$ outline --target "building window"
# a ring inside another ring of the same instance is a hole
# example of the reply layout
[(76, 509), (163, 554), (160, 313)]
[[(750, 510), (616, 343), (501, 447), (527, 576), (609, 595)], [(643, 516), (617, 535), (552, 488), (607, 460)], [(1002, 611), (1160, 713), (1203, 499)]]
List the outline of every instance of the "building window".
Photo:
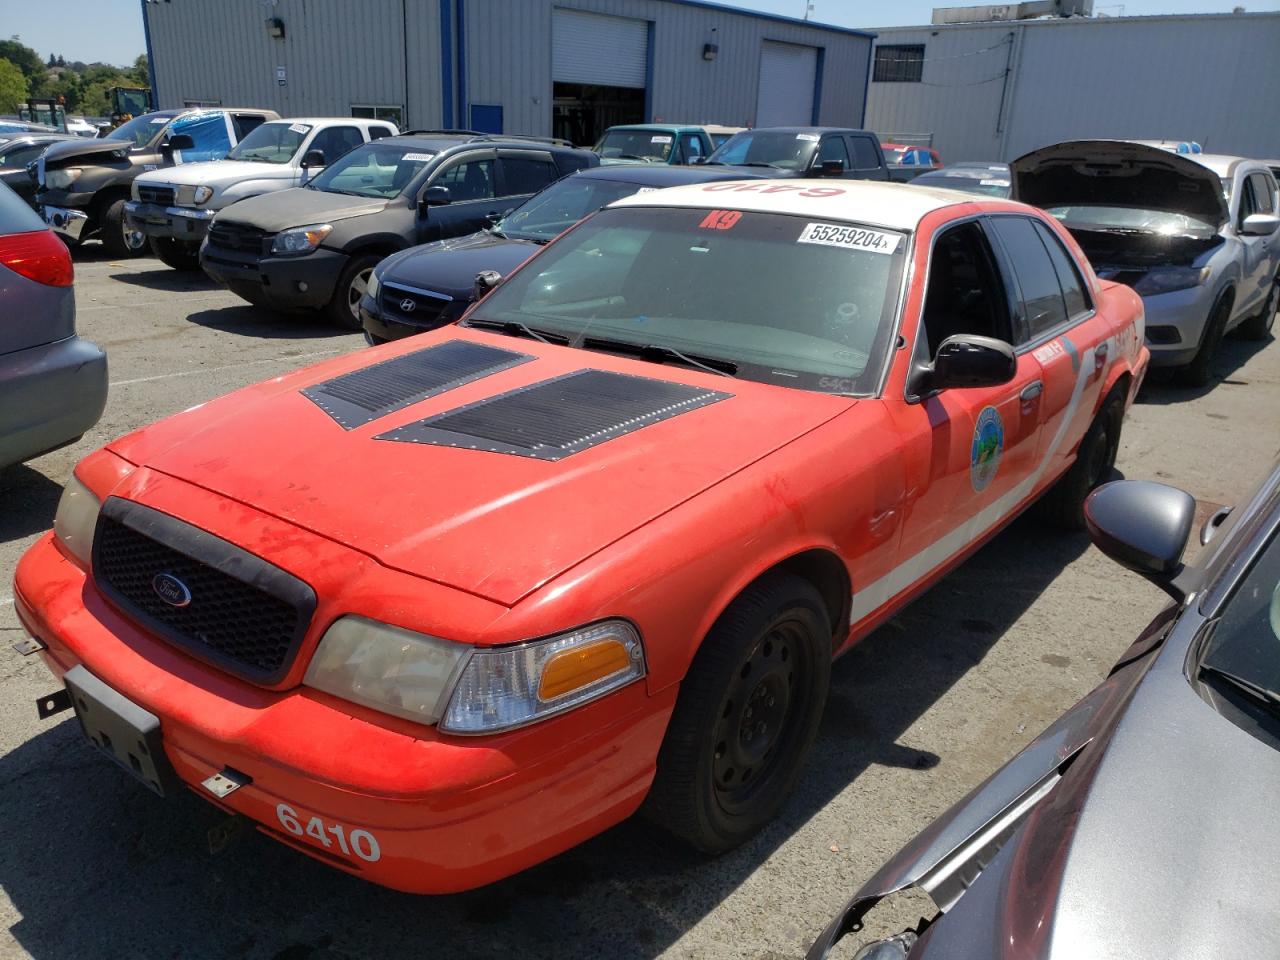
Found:
[(874, 70), (872, 79), (876, 82), (921, 82), (925, 47), (921, 45), (878, 45), (875, 50)]
[(403, 122), (402, 118), (403, 108), (398, 105), (351, 105), (351, 116), (357, 118), (388, 120), (396, 125), (398, 129), (403, 129)]

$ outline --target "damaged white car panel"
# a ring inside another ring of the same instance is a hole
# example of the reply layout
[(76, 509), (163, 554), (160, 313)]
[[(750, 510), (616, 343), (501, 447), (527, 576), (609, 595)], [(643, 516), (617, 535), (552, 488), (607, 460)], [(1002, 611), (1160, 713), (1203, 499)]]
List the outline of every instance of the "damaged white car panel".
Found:
[(1280, 201), (1274, 176), (1264, 162), (1209, 154), (1177, 153), (1162, 147), (1126, 141), (1091, 140), (1060, 143), (1027, 154), (1010, 164), (1014, 198), (1047, 209), (1073, 233), (1100, 277), (1131, 285), (1143, 298), (1153, 365), (1179, 368), (1183, 381), (1200, 386), (1209, 379), (1208, 365), (1224, 334), (1240, 326), (1246, 336), (1263, 339), (1274, 321), (1280, 277)]

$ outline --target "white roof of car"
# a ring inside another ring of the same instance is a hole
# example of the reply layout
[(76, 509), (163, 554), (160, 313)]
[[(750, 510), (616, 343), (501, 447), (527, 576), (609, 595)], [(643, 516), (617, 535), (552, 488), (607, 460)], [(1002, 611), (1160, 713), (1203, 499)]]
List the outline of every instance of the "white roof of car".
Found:
[(391, 121), (381, 119), (344, 117), (289, 117), (269, 120), (270, 123), (305, 124), (310, 126), (339, 124), (363, 127), (373, 124), (395, 126)]
[(950, 190), (914, 186), (901, 183), (827, 179), (777, 179), (770, 180), (721, 181), (687, 185), (640, 193), (616, 201), (611, 207), (649, 206), (724, 209), (803, 215), (818, 219), (848, 221), (907, 231), (914, 230), (925, 215), (942, 208), (976, 202), (980, 198)]
[(1206, 154), (1184, 155), (1188, 158), (1208, 168), (1221, 177), (1230, 176), (1232, 165), (1246, 159), (1241, 157), (1231, 155)]

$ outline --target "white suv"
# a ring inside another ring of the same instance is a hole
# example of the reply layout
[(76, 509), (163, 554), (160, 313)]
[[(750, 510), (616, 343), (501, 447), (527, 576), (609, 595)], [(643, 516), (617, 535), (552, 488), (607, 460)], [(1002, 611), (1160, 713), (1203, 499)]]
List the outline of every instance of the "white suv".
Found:
[(124, 209), (129, 226), (148, 236), (154, 254), (171, 267), (188, 270), (199, 269), (198, 251), (214, 215), (226, 206), (246, 198), (304, 184), (330, 162), (366, 142), (399, 133), (390, 121), (355, 118), (294, 118), (263, 123), (241, 141), (224, 159), (190, 164), (146, 172), (133, 181), (131, 200)]

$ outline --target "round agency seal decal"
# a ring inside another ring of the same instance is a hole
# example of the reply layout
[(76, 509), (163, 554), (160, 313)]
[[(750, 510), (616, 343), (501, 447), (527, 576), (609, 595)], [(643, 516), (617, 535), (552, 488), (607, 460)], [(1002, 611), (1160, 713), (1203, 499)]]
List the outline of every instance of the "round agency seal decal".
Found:
[(1004, 438), (1004, 428), (999, 412), (995, 407), (988, 406), (981, 411), (976, 422), (971, 449), (971, 459), (970, 472), (973, 489), (980, 492), (987, 487), (996, 474), (1003, 448)]

